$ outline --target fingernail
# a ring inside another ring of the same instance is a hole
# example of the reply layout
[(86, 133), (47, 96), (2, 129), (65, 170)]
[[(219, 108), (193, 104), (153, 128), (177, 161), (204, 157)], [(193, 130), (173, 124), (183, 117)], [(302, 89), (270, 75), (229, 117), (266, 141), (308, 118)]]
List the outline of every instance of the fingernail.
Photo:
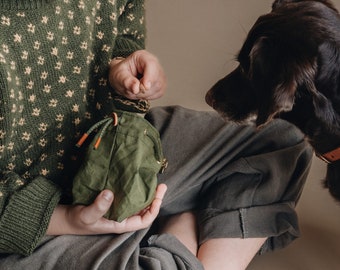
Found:
[(113, 196), (112, 192), (108, 191), (104, 191), (102, 195), (105, 200), (110, 201), (111, 201)]

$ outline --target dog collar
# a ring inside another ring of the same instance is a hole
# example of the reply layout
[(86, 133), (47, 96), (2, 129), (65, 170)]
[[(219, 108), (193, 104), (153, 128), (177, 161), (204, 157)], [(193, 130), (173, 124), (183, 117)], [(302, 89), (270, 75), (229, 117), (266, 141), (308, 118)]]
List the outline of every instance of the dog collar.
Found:
[(324, 154), (318, 154), (317, 156), (324, 161), (329, 164), (338, 160), (340, 160), (340, 147), (336, 148), (336, 149), (331, 151)]

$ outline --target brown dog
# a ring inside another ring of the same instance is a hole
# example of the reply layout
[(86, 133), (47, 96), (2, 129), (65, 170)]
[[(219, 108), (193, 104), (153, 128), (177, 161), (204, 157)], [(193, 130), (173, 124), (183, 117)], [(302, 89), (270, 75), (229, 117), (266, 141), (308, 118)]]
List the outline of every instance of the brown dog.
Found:
[(329, 0), (276, 0), (272, 6), (272, 12), (260, 17), (250, 31), (237, 57), (239, 66), (233, 71), (214, 85), (208, 92), (206, 96), (207, 103), (229, 120), (241, 122), (252, 116), (256, 116), (256, 125), (261, 126), (274, 117), (284, 118), (299, 127), (305, 134), (318, 155), (328, 163), (325, 185), (336, 199), (340, 201), (340, 14)]

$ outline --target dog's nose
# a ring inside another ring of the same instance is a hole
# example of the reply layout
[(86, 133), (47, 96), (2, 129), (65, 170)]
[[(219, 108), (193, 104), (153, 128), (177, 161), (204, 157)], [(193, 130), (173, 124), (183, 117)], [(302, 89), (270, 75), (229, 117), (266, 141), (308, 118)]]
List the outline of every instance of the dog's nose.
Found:
[(208, 105), (212, 107), (213, 107), (214, 101), (213, 97), (212, 92), (210, 89), (206, 94), (205, 96), (205, 100)]

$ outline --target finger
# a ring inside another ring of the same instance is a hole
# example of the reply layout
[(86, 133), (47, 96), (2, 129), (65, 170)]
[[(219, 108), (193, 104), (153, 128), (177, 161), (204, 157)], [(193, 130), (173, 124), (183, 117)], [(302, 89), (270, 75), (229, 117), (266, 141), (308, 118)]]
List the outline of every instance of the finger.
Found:
[(156, 190), (155, 198), (158, 199), (163, 200), (164, 197), (167, 190), (167, 185), (163, 183), (161, 184), (159, 184)]
[(109, 209), (113, 201), (113, 193), (109, 190), (104, 190), (97, 196), (94, 202), (90, 205), (83, 208), (82, 212), (80, 217), (83, 223), (88, 224), (92, 224), (96, 222), (105, 215), (105, 214)]
[[(134, 77), (132, 79), (131, 77), (131, 82), (130, 86), (127, 87), (128, 91), (129, 89), (130, 91), (134, 96), (139, 95), (137, 94), (141, 93), (141, 84), (139, 80), (137, 79), (139, 78)], [(135, 98), (137, 97), (133, 97)]]
[(140, 80), (139, 92), (142, 94), (145, 94), (148, 89), (149, 89), (147, 85), (146, 87)]
[(155, 86), (153, 85), (147, 91), (142, 81), (140, 83), (139, 93), (135, 95), (135, 98), (139, 99), (154, 100), (159, 98), (163, 96), (165, 91), (165, 86), (157, 83), (156, 82)]
[(151, 89), (152, 85), (151, 81), (148, 81), (144, 78), (146, 77), (144, 77), (140, 79), (140, 86), (139, 88), (140, 92), (144, 94), (145, 93)]
[(121, 83), (119, 87), (117, 86), (115, 90), (126, 97), (132, 99), (137, 99), (137, 97), (136, 97), (140, 92), (140, 81), (135, 77), (127, 73), (123, 73), (125, 74), (120, 78)]
[(166, 80), (165, 76), (162, 75), (162, 73), (157, 73), (160, 74), (156, 76), (155, 80), (148, 80), (144, 75), (140, 80), (140, 85), (141, 83), (140, 90), (140, 94), (145, 94), (144, 98), (151, 99), (156, 99), (162, 96), (164, 93), (166, 89)]
[(154, 213), (158, 214), (159, 210), (166, 192), (167, 190), (167, 186), (165, 184), (161, 184), (157, 186), (155, 197), (151, 205), (150, 210), (151, 213)]
[(152, 203), (148, 206), (139, 212), (137, 215), (142, 216), (146, 214), (148, 212), (150, 212), (150, 210), (153, 204), (154, 210), (157, 210), (158, 207), (159, 209), (162, 202), (167, 189), (167, 186), (164, 184), (160, 184), (157, 188), (156, 190), (155, 197)]
[(151, 206), (143, 210), (137, 215), (132, 216), (126, 219), (120, 223), (116, 223), (115, 226), (116, 230), (120, 230), (123, 232), (132, 231), (142, 229), (147, 227), (150, 226), (157, 216), (159, 212), (161, 204), (167, 189), (167, 187), (165, 184), (161, 184), (157, 187), (156, 191), (155, 198), (152, 203)]
[(143, 71), (143, 76), (140, 80), (142, 93), (143, 92), (150, 91), (153, 85), (155, 85), (157, 80), (159, 80), (161, 76), (160, 75), (159, 69), (160, 67), (153, 64), (147, 64), (149, 65), (145, 65), (145, 69)]
[[(156, 208), (161, 205), (162, 201), (164, 197), (164, 195), (167, 189), (167, 186), (164, 184), (160, 184), (157, 188), (156, 190), (155, 197), (153, 201), (150, 205), (143, 209), (135, 215), (141, 216), (145, 215), (148, 211), (149, 212), (152, 206), (153, 203), (155, 208), (156, 205)], [(153, 202), (156, 200), (156, 203)]]
[(158, 214), (159, 213), (161, 204), (167, 189), (167, 186), (164, 184), (160, 184), (157, 188), (156, 192), (155, 197), (149, 209), (144, 213), (140, 216), (141, 220), (141, 225), (144, 227), (148, 226), (154, 221)]

